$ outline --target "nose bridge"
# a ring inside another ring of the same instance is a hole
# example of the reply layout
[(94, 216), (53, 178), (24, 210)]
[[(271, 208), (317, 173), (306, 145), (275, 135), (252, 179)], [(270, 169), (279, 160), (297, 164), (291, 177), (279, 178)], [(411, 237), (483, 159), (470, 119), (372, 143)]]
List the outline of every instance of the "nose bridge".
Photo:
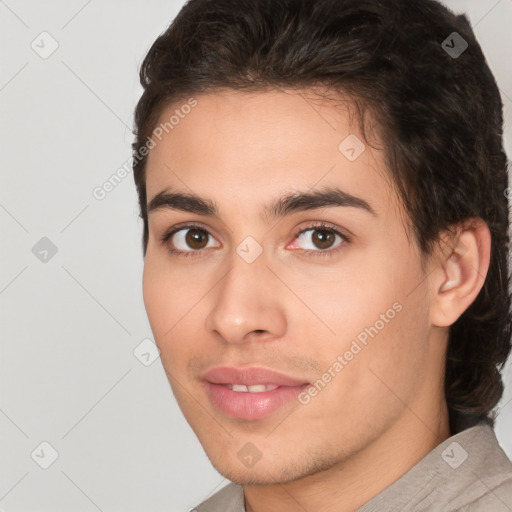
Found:
[(279, 293), (276, 289), (275, 277), (267, 266), (267, 259), (260, 246), (255, 244), (255, 240), (245, 239), (234, 249), (229, 262), (229, 269), (217, 285), (214, 301), (206, 319), (206, 328), (210, 331), (216, 331), (225, 341), (233, 343), (244, 342), (247, 334), (256, 330), (262, 330), (270, 333), (274, 336), (282, 336), (286, 328), (285, 318), (279, 300)]

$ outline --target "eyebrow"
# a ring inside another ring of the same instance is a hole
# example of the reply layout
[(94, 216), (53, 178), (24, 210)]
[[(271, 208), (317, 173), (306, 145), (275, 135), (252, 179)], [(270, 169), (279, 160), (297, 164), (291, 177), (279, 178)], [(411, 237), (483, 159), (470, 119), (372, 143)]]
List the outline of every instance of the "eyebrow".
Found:
[[(306, 192), (293, 192), (286, 194), (269, 204), (265, 205), (263, 212), (263, 218), (269, 221), (277, 218), (281, 218), (296, 212), (300, 212), (314, 209), (334, 207), (349, 207), (361, 209), (377, 217), (378, 215), (368, 202), (361, 198), (334, 187), (328, 187), (318, 190)], [(215, 202), (191, 193), (185, 193), (166, 189), (153, 196), (147, 207), (147, 213), (164, 209), (176, 210), (206, 216), (217, 216), (219, 211)]]

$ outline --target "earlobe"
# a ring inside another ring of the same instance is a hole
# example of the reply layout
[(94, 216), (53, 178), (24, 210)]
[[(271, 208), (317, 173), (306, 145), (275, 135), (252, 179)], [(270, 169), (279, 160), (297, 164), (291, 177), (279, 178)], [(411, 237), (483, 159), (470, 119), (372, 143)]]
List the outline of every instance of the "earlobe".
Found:
[(459, 227), (456, 235), (451, 237), (449, 242), (445, 242), (438, 260), (438, 271), (432, 273), (434, 296), (431, 303), (431, 321), (434, 326), (445, 327), (452, 325), (471, 304), (475, 300), (483, 285), (489, 268), (491, 244), (491, 237), (487, 224), (481, 219), (471, 219), (463, 227)]

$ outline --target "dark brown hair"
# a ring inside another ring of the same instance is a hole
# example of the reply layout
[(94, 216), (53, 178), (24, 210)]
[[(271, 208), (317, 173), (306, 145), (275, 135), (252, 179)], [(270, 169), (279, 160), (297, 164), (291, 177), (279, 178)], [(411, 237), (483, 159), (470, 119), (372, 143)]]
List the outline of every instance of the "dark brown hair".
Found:
[[(482, 218), (490, 229), (492, 240), (490, 267), (483, 288), (472, 304), (451, 327), (446, 364), (445, 389), (452, 434), (484, 420), (494, 425), (492, 411), (502, 395), (503, 387), (500, 372), (511, 349), (511, 328), (508, 257), (509, 239), (507, 161), (502, 145), (502, 104), (497, 86), (466, 16), (457, 16), (435, 0), (189, 0), (166, 31), (157, 38), (142, 63), (139, 77), (144, 90), (135, 110), (134, 174), (144, 226), (143, 251), (145, 255), (148, 238), (144, 149), (165, 107), (196, 94), (218, 91), (223, 88), (259, 92), (273, 87), (298, 88), (324, 86), (349, 96), (369, 110), (379, 122), (388, 168), (424, 257), (431, 254), (441, 232), (474, 217)], [(449, 54), (448, 48), (467, 43), (467, 48), (459, 55)]]

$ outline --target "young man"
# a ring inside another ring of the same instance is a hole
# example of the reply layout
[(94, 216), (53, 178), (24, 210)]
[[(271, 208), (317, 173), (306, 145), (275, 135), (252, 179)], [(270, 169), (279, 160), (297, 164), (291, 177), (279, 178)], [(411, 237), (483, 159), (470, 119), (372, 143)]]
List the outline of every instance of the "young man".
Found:
[(508, 218), (506, 157), (502, 148), (502, 109), (498, 89), (467, 20), (430, 0), (191, 0), (153, 45), (141, 66), (141, 82), (145, 90), (135, 110), (134, 170), (144, 228), (144, 301), (161, 358), (177, 401), (215, 468), (233, 482), (196, 508), (205, 512), (498, 511), (512, 511), (512, 467), (493, 433), (493, 410), (503, 393), (500, 371), (509, 353), (511, 329), (508, 260)]

